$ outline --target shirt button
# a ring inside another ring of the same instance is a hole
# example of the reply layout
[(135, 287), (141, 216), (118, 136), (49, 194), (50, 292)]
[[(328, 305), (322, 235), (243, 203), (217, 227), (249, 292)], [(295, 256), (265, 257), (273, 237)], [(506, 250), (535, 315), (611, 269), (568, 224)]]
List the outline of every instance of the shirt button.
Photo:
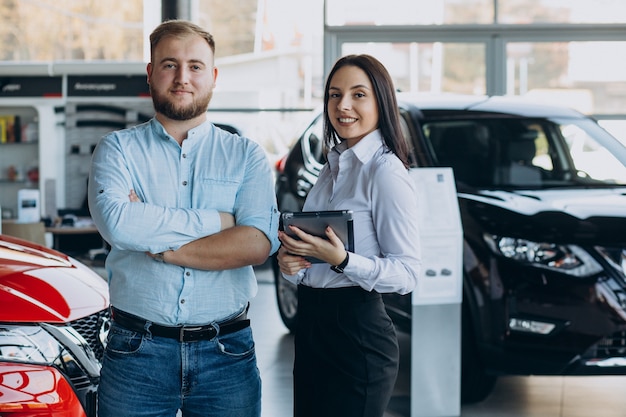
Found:
[(183, 299), (179, 302), (182, 304), (184, 304), (185, 303), (185, 299)]
[(186, 274), (186, 276), (190, 276), (191, 275), (189, 271), (187, 271)]
[(182, 184), (184, 186), (185, 186), (189, 183), (187, 181), (183, 181)]
[(188, 156), (186, 154), (182, 154), (182, 157), (185, 158)]

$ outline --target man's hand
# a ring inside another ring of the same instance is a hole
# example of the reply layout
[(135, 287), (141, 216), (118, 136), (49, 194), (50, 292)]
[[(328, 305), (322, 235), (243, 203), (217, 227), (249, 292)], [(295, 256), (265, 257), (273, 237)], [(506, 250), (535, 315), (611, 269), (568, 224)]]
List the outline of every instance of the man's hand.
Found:
[[(224, 212), (218, 212), (220, 217), (221, 225), (221, 229), (219, 230), (224, 230), (235, 226), (236, 224), (234, 216), (232, 214)], [(131, 189), (129, 195), (129, 201), (132, 202), (143, 202), (137, 195), (133, 188)]]
[[(203, 237), (184, 245), (176, 251), (169, 250), (155, 254), (149, 252), (145, 253), (156, 261), (182, 266), (208, 270), (218, 270), (238, 268), (244, 266), (260, 264), (266, 260), (270, 249), (270, 241), (259, 231), (251, 227), (236, 227), (236, 219), (231, 213), (219, 212), (221, 227), (220, 232), (214, 235)], [(143, 202), (132, 188), (129, 193), (129, 202)], [(233, 252), (242, 255), (238, 258), (232, 256)]]
[(135, 189), (131, 189), (129, 194), (129, 198), (130, 202), (142, 202), (137, 195), (134, 190)]
[(221, 212), (219, 212), (221, 223), (221, 230), (224, 230), (235, 226), (236, 222), (234, 216), (229, 213)]

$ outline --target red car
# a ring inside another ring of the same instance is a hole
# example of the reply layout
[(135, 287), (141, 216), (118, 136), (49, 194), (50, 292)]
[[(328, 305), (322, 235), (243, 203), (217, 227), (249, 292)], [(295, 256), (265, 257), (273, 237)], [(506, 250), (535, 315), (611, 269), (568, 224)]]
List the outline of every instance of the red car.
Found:
[(109, 325), (109, 300), (107, 283), (102, 277), (82, 263), (61, 253), (24, 240), (0, 234), (0, 416), (23, 417), (45, 416), (50, 417), (95, 417), (97, 413), (97, 388), (104, 342)]

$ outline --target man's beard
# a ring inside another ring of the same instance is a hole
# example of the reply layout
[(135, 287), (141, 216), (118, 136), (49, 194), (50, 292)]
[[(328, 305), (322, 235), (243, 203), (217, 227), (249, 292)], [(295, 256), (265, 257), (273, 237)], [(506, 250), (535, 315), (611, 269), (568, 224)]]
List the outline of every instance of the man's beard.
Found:
[(190, 120), (199, 116), (206, 112), (212, 96), (212, 92), (210, 92), (206, 95), (194, 101), (189, 105), (183, 107), (181, 106), (175, 106), (171, 101), (156, 94), (150, 89), (153, 105), (157, 113), (161, 113), (169, 119), (181, 121)]

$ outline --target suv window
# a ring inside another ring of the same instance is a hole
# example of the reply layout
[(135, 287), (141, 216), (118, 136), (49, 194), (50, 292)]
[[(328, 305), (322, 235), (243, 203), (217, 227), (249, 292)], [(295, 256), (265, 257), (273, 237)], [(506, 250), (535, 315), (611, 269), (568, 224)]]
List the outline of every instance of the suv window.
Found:
[(471, 120), (430, 121), (423, 124), (424, 135), (434, 153), (437, 166), (452, 166), (456, 180), (471, 186), (486, 187), (525, 187), (564, 186), (605, 182), (626, 184), (626, 167), (594, 139), (583, 123), (571, 122), (560, 124), (553, 121), (513, 118), (497, 118), (489, 119), (475, 118)]
[(603, 146), (586, 131), (579, 126), (572, 124), (561, 124), (560, 130), (568, 149), (568, 153), (572, 158), (578, 177), (587, 177), (609, 182), (625, 184), (626, 168), (607, 148)]
[(308, 128), (303, 135), (302, 148), (305, 155), (305, 160), (313, 160), (322, 165), (326, 162), (326, 154), (323, 141), (323, 117), (319, 116), (314, 121)]

